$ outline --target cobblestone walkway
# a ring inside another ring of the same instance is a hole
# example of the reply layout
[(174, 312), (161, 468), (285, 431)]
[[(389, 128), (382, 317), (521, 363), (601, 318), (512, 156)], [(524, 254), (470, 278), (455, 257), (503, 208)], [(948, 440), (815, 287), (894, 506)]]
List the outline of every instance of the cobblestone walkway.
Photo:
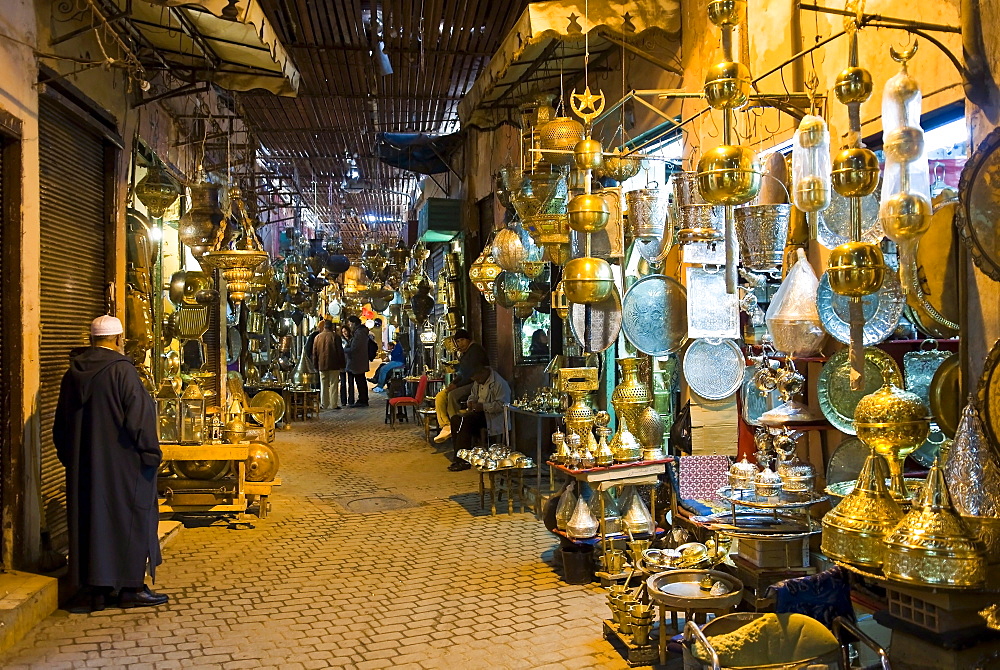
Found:
[(155, 589), (171, 595), (168, 607), (74, 615), (58, 610), (0, 661), (5, 669), (38, 668), (128, 667), (135, 669), (202, 668), (386, 668), (623, 668), (628, 666), (602, 637), (600, 621), (606, 611), (603, 593), (596, 585), (567, 586), (552, 564), (553, 538), (529, 512), (491, 517), (478, 509), (478, 476), (473, 472), (447, 473), (443, 449), (427, 446), (418, 425), (404, 424), (393, 431), (383, 423), (383, 401), (373, 393), (371, 409), (323, 412), (322, 420), (298, 424), (277, 438), (283, 484), (275, 493), (271, 515), (250, 530), (231, 530), (222, 521), (190, 520), (166, 550)]

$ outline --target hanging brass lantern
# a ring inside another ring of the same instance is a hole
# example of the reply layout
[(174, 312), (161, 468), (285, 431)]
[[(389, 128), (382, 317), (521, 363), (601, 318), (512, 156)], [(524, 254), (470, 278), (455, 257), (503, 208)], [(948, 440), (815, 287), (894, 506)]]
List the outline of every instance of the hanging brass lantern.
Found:
[(616, 148), (611, 151), (611, 155), (605, 157), (602, 168), (599, 170), (599, 174), (610, 178), (620, 183), (637, 175), (641, 167), (641, 159), (631, 157), (624, 155), (620, 149)]
[(160, 165), (156, 164), (149, 168), (146, 174), (135, 187), (134, 192), (136, 197), (143, 205), (151, 217), (161, 220), (166, 210), (178, 199), (180, 192), (179, 185), (164, 171)]
[(222, 225), (225, 215), (220, 206), (220, 194), (221, 186), (203, 181), (191, 186), (191, 208), (179, 219), (178, 228), (180, 241), (190, 248), (195, 257), (200, 259), (203, 254), (214, 247), (220, 240), (224, 232)]
[(494, 283), (497, 304), (509, 309), (513, 308), (515, 304), (527, 302), (530, 296), (530, 280), (522, 274), (503, 271), (499, 274)]
[(569, 307), (569, 302), (564, 291), (564, 285), (561, 280), (556, 286), (551, 297), (551, 309), (563, 320), (567, 319)]
[(570, 165), (574, 159), (573, 151), (576, 146), (585, 136), (584, 128), (581, 123), (569, 117), (558, 117), (538, 127), (540, 146), (543, 158), (550, 163), (556, 165)]
[(824, 516), (821, 550), (828, 557), (854, 564), (877, 567), (882, 564), (885, 550), (884, 539), (895, 527), (904, 513), (885, 485), (885, 466), (883, 458), (872, 450), (863, 466), (854, 489), (833, 509)]
[(749, 69), (743, 63), (731, 61), (724, 61), (711, 66), (708, 70), (705, 77), (704, 90), (706, 100), (712, 108), (721, 110), (726, 109), (736, 110), (742, 108), (748, 103), (751, 90), (751, 77)]
[(614, 288), (614, 277), (610, 264), (603, 259), (590, 257), (583, 257), (570, 260), (564, 267), (562, 284), (566, 296), (570, 302), (585, 304), (593, 304), (605, 299)]
[(204, 253), (201, 259), (203, 266), (212, 269), (219, 269), (227, 283), (228, 295), (233, 304), (239, 305), (251, 289), (251, 283), (255, 270), (268, 260), (268, 255), (256, 233), (239, 193), (234, 189), (230, 196), (236, 207), (236, 229), (216, 248)]
[(887, 270), (881, 250), (877, 245), (856, 241), (849, 241), (837, 247), (830, 253), (827, 271), (832, 291), (838, 294), (853, 297), (863, 297), (875, 292), (881, 287)]
[(919, 499), (910, 511), (887, 537), (883, 566), (885, 576), (893, 580), (916, 585), (949, 588), (975, 588), (984, 584), (986, 577), (986, 549), (956, 512), (951, 503), (943, 474), (936, 459), (929, 472)]
[(909, 496), (903, 477), (903, 460), (925, 442), (929, 433), (928, 410), (917, 395), (897, 388), (889, 382), (874, 393), (865, 396), (859, 401), (855, 410), (854, 423), (859, 439), (886, 459), (889, 465), (891, 480), (890, 491), (898, 501), (908, 501)]
[(478, 258), (469, 268), (469, 277), (476, 289), (480, 291), (485, 299), (491, 304), (495, 303), (494, 281), (502, 270), (495, 260), (492, 254), (492, 245), (487, 244)]
[(582, 140), (575, 145), (573, 157), (575, 166), (579, 170), (596, 170), (601, 168), (604, 161), (602, 144), (597, 140), (589, 138)]
[(570, 229), (580, 233), (593, 233), (604, 229), (610, 217), (610, 208), (607, 200), (599, 195), (591, 194), (582, 194), (574, 197), (568, 204), (567, 212)]

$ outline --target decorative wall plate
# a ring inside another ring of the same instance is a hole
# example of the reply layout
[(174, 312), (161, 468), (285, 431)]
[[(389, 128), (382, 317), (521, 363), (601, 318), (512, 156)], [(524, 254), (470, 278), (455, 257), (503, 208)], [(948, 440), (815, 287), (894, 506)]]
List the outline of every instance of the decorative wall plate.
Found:
[(251, 407), (261, 408), (262, 407), (268, 407), (272, 408), (275, 422), (280, 421), (283, 417), (286, 409), (284, 400), (281, 394), (274, 391), (266, 390), (258, 392), (251, 400), (250, 403)]
[(662, 356), (677, 351), (683, 347), (688, 338), (687, 307), (687, 296), (685, 288), (673, 278), (658, 274), (644, 277), (631, 286), (624, 298), (623, 305), (622, 328), (627, 339), (642, 353), (655, 356)]
[[(863, 342), (866, 347), (880, 343), (890, 336), (897, 326), (905, 304), (900, 281), (896, 272), (891, 270), (886, 273), (882, 287), (876, 292), (862, 298), (865, 320)], [(823, 327), (837, 341), (848, 344), (850, 340), (849, 298), (835, 293), (830, 286), (828, 274), (823, 273), (817, 291), (817, 307)]]
[(962, 171), (959, 187), (960, 206), (956, 212), (955, 223), (960, 235), (970, 251), (974, 262), (983, 273), (995, 281), (1000, 281), (1000, 231), (995, 224), (1000, 217), (1000, 153), (996, 152), (1000, 144), (1000, 127), (990, 132), (969, 159)]
[(826, 468), (825, 478), (828, 485), (848, 481), (855, 481), (860, 473), (861, 469), (871, 450), (856, 437), (851, 436), (842, 441), (834, 451), (830, 458)]
[(691, 391), (699, 396), (708, 400), (722, 400), (734, 394), (743, 383), (746, 366), (742, 351), (735, 341), (730, 339), (715, 340), (707, 339), (697, 339), (692, 342), (685, 353), (683, 361), (683, 372)]
[(958, 354), (952, 354), (940, 364), (935, 373), (929, 388), (929, 407), (932, 417), (942, 432), (949, 438), (954, 438), (960, 417), (962, 404), (961, 397), (960, 360)]
[[(961, 244), (954, 232), (953, 221), (960, 204), (955, 200), (935, 207), (929, 228), (919, 241), (916, 251), (916, 275), (920, 283), (922, 299), (912, 289), (907, 295), (907, 317), (922, 332), (932, 337), (946, 339), (958, 336), (958, 330), (953, 327), (959, 320), (958, 288), (961, 276), (958, 264), (959, 249)], [(952, 325), (947, 325), (933, 315), (932, 310)]]
[[(834, 191), (831, 194), (830, 206), (818, 215), (817, 234), (817, 239), (823, 246), (832, 249), (850, 240), (850, 199), (840, 195)], [(885, 236), (879, 218), (879, 201), (877, 195), (873, 194), (862, 198), (862, 242), (877, 243)]]
[(988, 438), (995, 450), (1000, 444), (1000, 339), (994, 345), (987, 357), (977, 390), (981, 418)]
[(586, 353), (592, 353), (604, 351), (614, 344), (617, 340), (622, 328), (622, 302), (617, 287), (614, 287), (609, 296), (600, 302), (588, 305), (580, 303), (570, 303), (569, 320), (571, 329), (574, 337), (584, 348)]
[(849, 352), (846, 347), (834, 354), (824, 366), (818, 378), (817, 389), (819, 404), (824, 415), (834, 427), (843, 432), (852, 435), (856, 433), (853, 423), (854, 411), (861, 398), (876, 391), (887, 381), (900, 388), (903, 383), (902, 376), (898, 367), (894, 360), (882, 350), (871, 347), (865, 347), (864, 388), (855, 392), (850, 386), (850, 369)]

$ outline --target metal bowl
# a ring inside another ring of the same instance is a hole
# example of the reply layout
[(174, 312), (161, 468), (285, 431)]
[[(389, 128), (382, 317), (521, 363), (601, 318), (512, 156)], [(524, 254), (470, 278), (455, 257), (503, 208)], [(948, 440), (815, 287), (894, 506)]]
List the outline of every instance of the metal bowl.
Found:
[[(736, 606), (742, 598), (743, 585), (741, 581), (725, 573), (714, 570), (675, 570), (655, 574), (647, 579), (647, 587), (652, 601), (672, 609), (686, 611), (692, 608), (724, 610)], [(709, 591), (701, 590), (700, 582), (707, 574), (714, 582), (722, 581), (730, 588), (730, 592), (723, 595), (711, 595)]]

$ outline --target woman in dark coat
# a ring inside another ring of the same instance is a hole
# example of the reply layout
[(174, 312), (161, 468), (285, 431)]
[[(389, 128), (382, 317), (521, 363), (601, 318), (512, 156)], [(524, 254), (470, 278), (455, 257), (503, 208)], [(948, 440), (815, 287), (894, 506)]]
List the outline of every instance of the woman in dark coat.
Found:
[(69, 582), (75, 587), (84, 587), (81, 596), (91, 599), (90, 608), (101, 610), (113, 591), (119, 591), (119, 604), (123, 607), (165, 604), (168, 596), (152, 593), (143, 583), (147, 570), (152, 577), (161, 559), (158, 537), (158, 512), (156, 478), (162, 455), (158, 441), (155, 403), (142, 384), (133, 363), (119, 351), (123, 340), (121, 321), (111, 316), (97, 318), (92, 325), (93, 345), (74, 356), (63, 379), (53, 429), (53, 438), (59, 459), (66, 469), (67, 501), (69, 520)]

